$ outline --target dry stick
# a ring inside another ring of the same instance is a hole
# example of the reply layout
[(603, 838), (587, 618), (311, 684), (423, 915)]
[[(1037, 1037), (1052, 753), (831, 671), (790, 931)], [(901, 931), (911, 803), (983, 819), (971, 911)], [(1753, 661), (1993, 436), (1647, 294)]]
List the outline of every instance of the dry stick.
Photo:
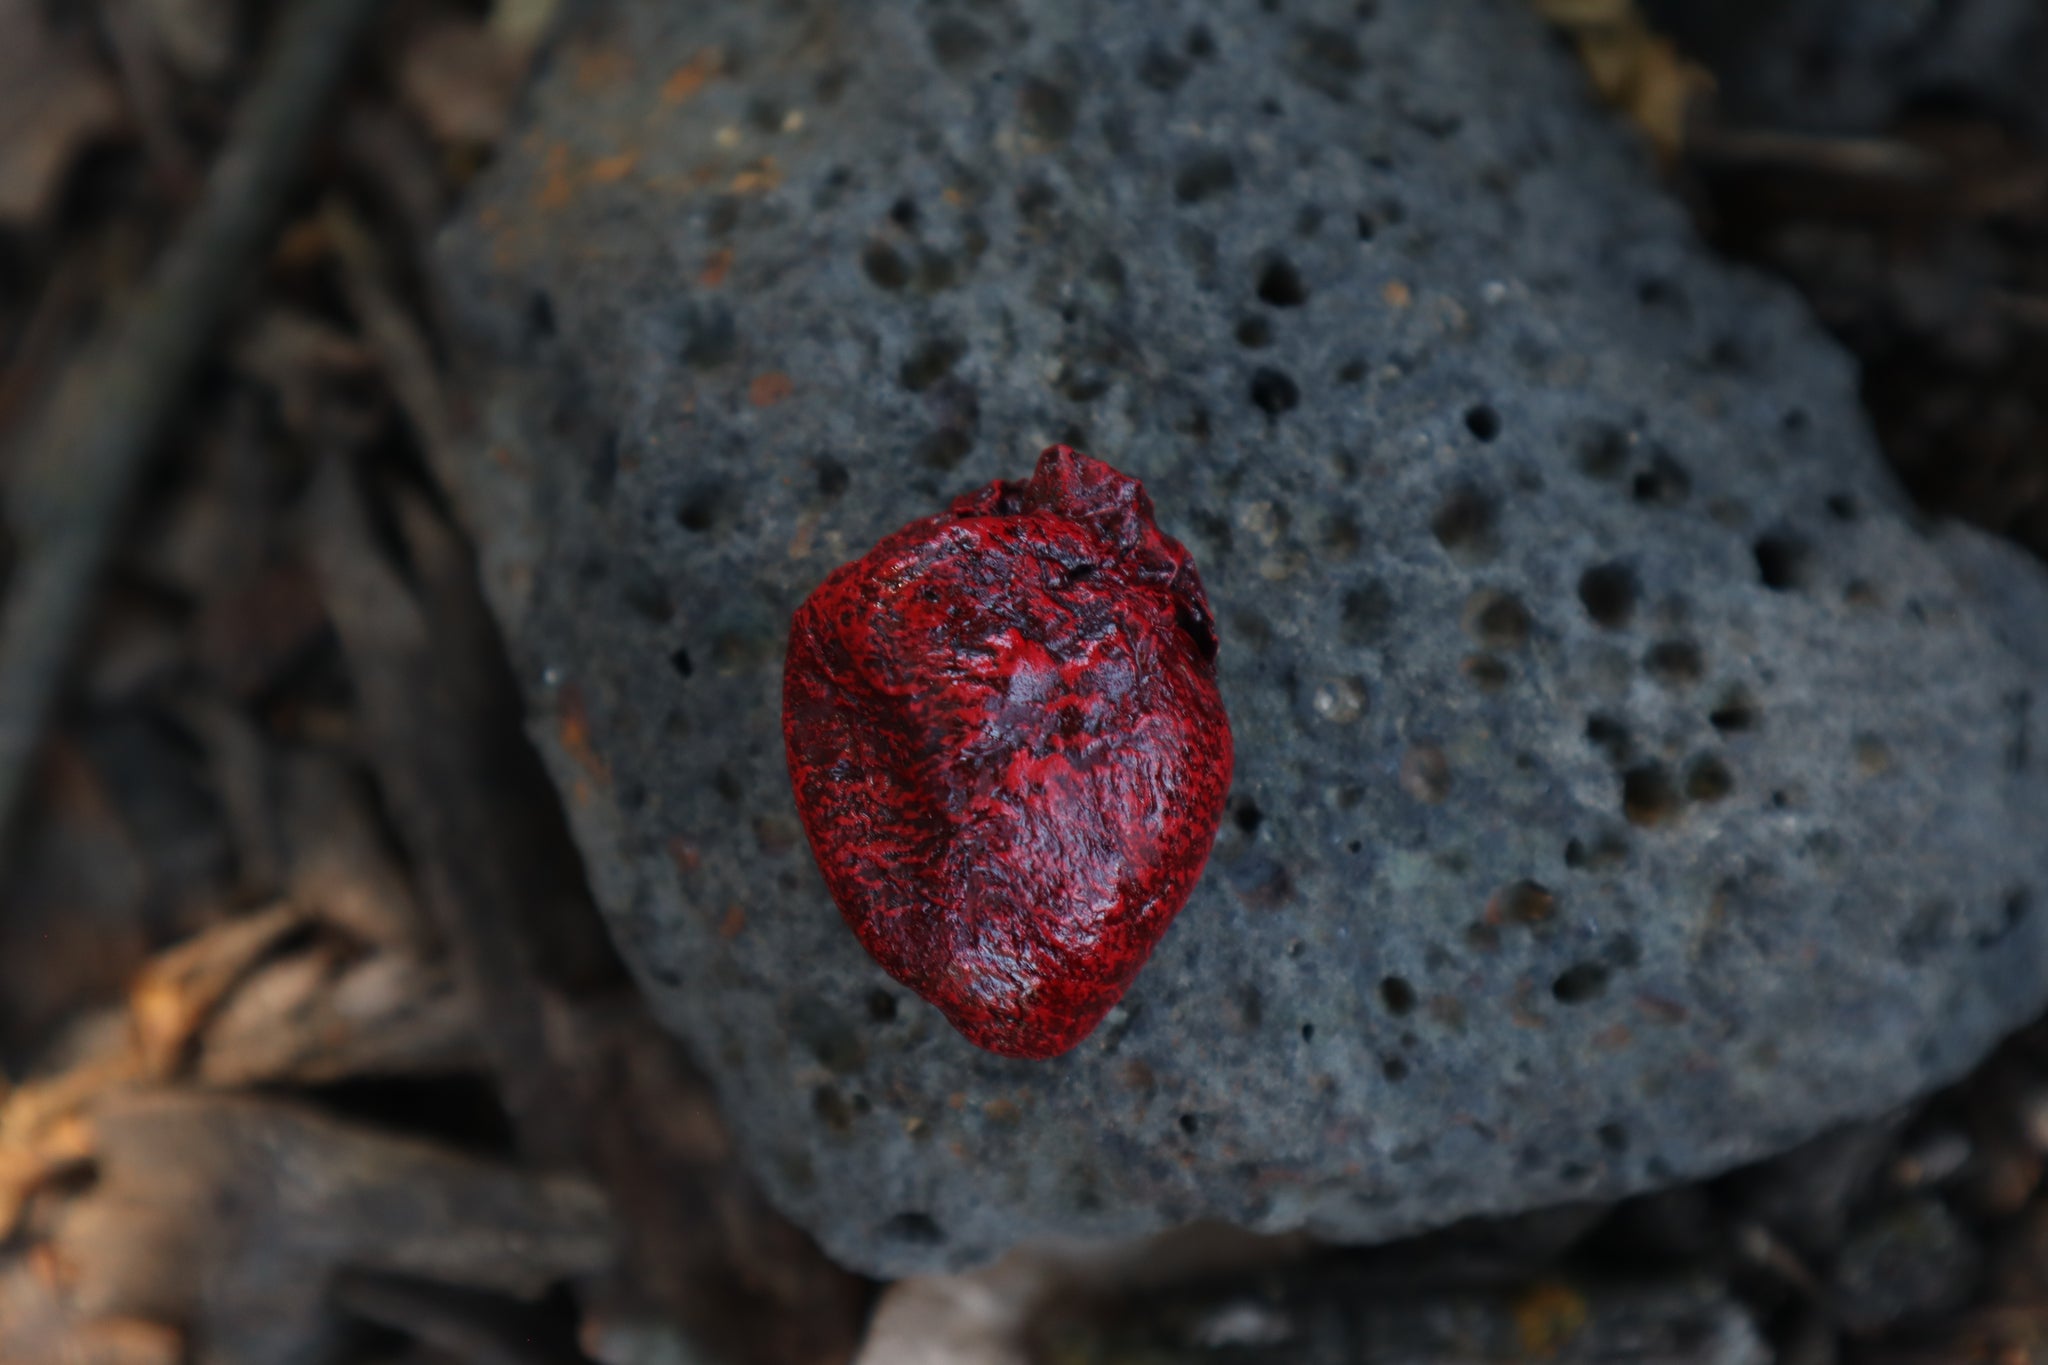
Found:
[[(427, 904), (444, 937), (526, 1156), (545, 1165), (573, 1165), (582, 1153), (577, 1115), (562, 1102), (573, 1089), (549, 1050), (532, 925), (542, 920), (582, 922), (591, 908), (555, 902), (553, 892), (521, 868), (521, 850), (499, 846), (519, 839), (505, 747), (522, 745), (516, 690), (494, 671), (502, 655), (469, 564), (449, 527), (396, 508), (415, 567), (416, 595), (373, 552), (361, 504), (337, 457), (329, 460), (309, 499), (314, 557), (358, 693), (358, 712), (369, 758), (412, 851)], [(337, 196), (323, 204), (320, 217), (336, 256), (345, 297), (433, 475), (446, 490), (457, 490), (474, 435), (451, 399), (430, 344), (385, 281), (386, 263), (375, 239)]]
[(1686, 148), (1692, 159), (1711, 166), (1739, 169), (1771, 169), (1842, 176), (1849, 179), (1890, 181), (1911, 185), (1931, 185), (1939, 181), (1944, 168), (1938, 158), (1923, 149), (1897, 139), (1805, 134), (1773, 130), (1729, 128), (1710, 125), (1695, 130)]
[(174, 412), (279, 214), (320, 116), (380, 0), (303, 0), (289, 15), (256, 87), (245, 98), (230, 140), (210, 171), (203, 198), (122, 325), (95, 354), (69, 371), (27, 440), (22, 468), (8, 496), (8, 518), (20, 555), (0, 618), (0, 830), (4, 830), (21, 798), (42, 732), (74, 651), (98, 575), (145, 461)]
[(449, 957), (524, 1155), (546, 1167), (577, 1166), (582, 1116), (565, 1099), (574, 1092), (549, 1050), (542, 993), (520, 925), (529, 923), (536, 878), (505, 809), (507, 744), (519, 744), (518, 710), (509, 679), (493, 679), (491, 650), (478, 637), (487, 613), (453, 533), (416, 502), (399, 501), (393, 517), (415, 569), (416, 588), (377, 547), (362, 494), (343, 455), (329, 454), (307, 497), (308, 548), (354, 681), (363, 745), (412, 856), (425, 903), (448, 942)]

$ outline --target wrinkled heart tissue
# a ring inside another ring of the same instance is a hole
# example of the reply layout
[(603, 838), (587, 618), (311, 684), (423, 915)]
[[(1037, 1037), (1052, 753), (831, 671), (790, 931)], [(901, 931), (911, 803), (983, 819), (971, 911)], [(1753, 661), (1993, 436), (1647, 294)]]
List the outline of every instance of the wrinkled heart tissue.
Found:
[(1080, 1044), (1124, 994), (1195, 887), (1214, 842), (1232, 776), (1232, 737), (1216, 677), (1217, 627), (1191, 555), (1155, 525), (1151, 501), (1138, 481), (1067, 446), (1051, 446), (1028, 481), (997, 481), (900, 530), (828, 576), (795, 613), (782, 694), (784, 736), (796, 803), (824, 881), (849, 926), (882, 969), (934, 1006), (972, 1043), (1003, 1056), (1050, 1059)]

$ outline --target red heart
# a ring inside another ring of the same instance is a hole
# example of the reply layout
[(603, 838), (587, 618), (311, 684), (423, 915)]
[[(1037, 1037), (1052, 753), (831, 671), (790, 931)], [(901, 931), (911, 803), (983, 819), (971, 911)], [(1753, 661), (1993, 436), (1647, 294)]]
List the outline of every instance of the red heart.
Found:
[(835, 570), (796, 611), (784, 677), (784, 733), (796, 803), (827, 886), (859, 941), (889, 974), (938, 1008), (972, 1043), (1001, 1055), (1049, 1059), (1079, 1044), (1119, 1000), (1193, 890), (1215, 837), (1233, 769), (1232, 740), (1215, 677), (1216, 628), (1191, 555), (1154, 525), (1151, 502), (1137, 481), (1066, 446), (1049, 447), (1028, 482), (998, 481), (885, 538), (861, 559)]

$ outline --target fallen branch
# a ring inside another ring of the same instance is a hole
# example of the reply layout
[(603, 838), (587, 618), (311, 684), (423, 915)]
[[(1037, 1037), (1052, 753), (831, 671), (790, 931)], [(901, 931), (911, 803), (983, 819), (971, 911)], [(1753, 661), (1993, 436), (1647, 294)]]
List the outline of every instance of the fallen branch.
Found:
[(19, 558), (0, 617), (0, 829), (11, 819), (84, 621), (96, 580), (146, 459), (175, 411), (285, 202), (317, 122), (379, 0), (304, 0), (289, 16), (262, 75), (242, 106), (232, 137), (211, 169), (203, 198), (121, 326), (65, 377), (23, 446), (23, 463), (6, 501)]

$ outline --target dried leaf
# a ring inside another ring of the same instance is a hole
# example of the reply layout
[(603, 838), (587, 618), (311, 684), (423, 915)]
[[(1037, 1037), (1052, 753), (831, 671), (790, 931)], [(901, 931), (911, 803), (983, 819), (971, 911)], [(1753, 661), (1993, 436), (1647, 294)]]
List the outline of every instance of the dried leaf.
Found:
[(263, 309), (237, 334), (232, 351), (233, 362), (242, 373), (280, 387), (302, 371), (325, 377), (358, 378), (374, 369), (375, 359), (358, 339), (316, 314), (289, 304), (274, 304)]
[(316, 315), (289, 305), (274, 305), (263, 309), (250, 324), (238, 330), (231, 347), (231, 360), (236, 370), (274, 392), (287, 427), (296, 432), (313, 431), (336, 383), (360, 379), (374, 370), (374, 359), (358, 340)]
[(560, 1317), (496, 1296), (394, 1277), (351, 1272), (338, 1279), (334, 1293), (338, 1303), (356, 1316), (410, 1336), (444, 1353), (446, 1358), (481, 1365), (589, 1365)]
[(135, 0), (159, 47), (171, 64), (184, 74), (202, 80), (215, 80), (226, 74), (235, 55), (237, 32), (237, 7), (233, 0)]
[[(344, 113), (336, 143), (351, 168), (390, 208), (399, 222), (397, 237), (423, 244), (434, 238), (445, 221), (451, 196), (480, 168), (482, 149), (452, 154), (442, 149), (417, 122), (392, 103), (356, 103)], [(430, 288), (425, 296), (429, 307), (439, 306), (439, 292)]]
[(116, 1318), (98, 1321), (81, 1328), (73, 1334), (63, 1365), (178, 1365), (187, 1358), (182, 1334), (173, 1327), (136, 1318)]
[(439, 19), (420, 23), (407, 35), (398, 63), (398, 87), (406, 107), (422, 121), (439, 142), (457, 146), (494, 144), (503, 134), (523, 76), (523, 61), (498, 33), (484, 24)]
[[(106, 1091), (134, 1082), (141, 1067), (125, 1017), (116, 1010), (88, 1017), (71, 1032), (65, 1050), (75, 1049), (67, 1067), (56, 1075), (13, 1088), (0, 1103), (0, 1244), (16, 1231), (31, 1198), (46, 1185), (89, 1161), (94, 1153), (94, 1134), (82, 1117), (84, 1109)], [(0, 1360), (12, 1359), (0, 1351)]]
[(30, 225), (44, 217), (75, 158), (85, 146), (117, 129), (123, 121), (123, 108), (114, 79), (94, 62), (81, 44), (60, 39), (49, 31), (36, 0), (0, 0), (0, 224)]
[(183, 1336), (170, 1326), (132, 1318), (117, 1318), (85, 1323), (78, 1322), (60, 1281), (46, 1271), (47, 1261), (20, 1258), (0, 1264), (0, 1359), (11, 1365), (178, 1365), (185, 1360)]
[(288, 936), (312, 921), (303, 907), (287, 904), (221, 924), (158, 957), (144, 971), (130, 992), (130, 1009), (147, 1075), (167, 1078), (180, 1069), (200, 1028), (242, 980)]
[(343, 967), (334, 951), (315, 949), (266, 966), (238, 990), (203, 1033), (196, 1071), (201, 1082), (222, 1087), (284, 1082), (316, 1086), (359, 1075), (443, 1074), (482, 1066), (466, 1004), (445, 969), (398, 954), (380, 954)]
[(281, 819), (286, 847), (288, 895), (361, 942), (380, 948), (423, 951), (433, 939), (409, 883), (372, 812), (370, 795), (361, 779), (340, 761), (318, 751), (293, 754), (284, 761)]
[(83, 1016), (50, 1051), (51, 1073), (14, 1086), (0, 1110), (0, 1147), (36, 1146), (51, 1128), (64, 1122), (103, 1090), (131, 1081), (141, 1075), (140, 1060), (126, 1011), (111, 1009)]
[(1623, 111), (1667, 161), (1675, 158), (1683, 145), (1690, 114), (1698, 98), (1712, 89), (1714, 81), (1704, 67), (1684, 59), (1670, 41), (1653, 31), (1630, 0), (1531, 0), (1538, 14), (1571, 34), (1588, 77), (1604, 101)]

